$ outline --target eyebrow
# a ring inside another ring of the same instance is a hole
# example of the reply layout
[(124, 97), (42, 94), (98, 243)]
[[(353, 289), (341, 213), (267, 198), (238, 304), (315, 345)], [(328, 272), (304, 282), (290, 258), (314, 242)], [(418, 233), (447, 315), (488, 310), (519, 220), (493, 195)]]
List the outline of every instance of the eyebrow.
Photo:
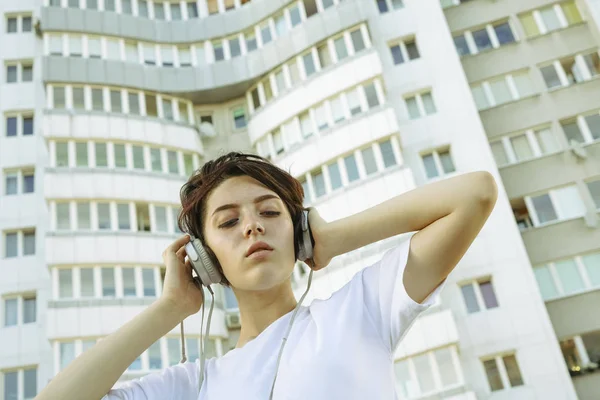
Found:
[[(279, 201), (279, 197), (275, 195), (271, 194), (267, 194), (255, 198), (253, 201), (254, 205), (264, 201), (271, 199), (278, 199)], [(216, 213), (229, 209), (235, 208), (239, 208), (238, 204), (231, 203), (233, 204), (227, 204), (220, 206), (216, 208), (212, 215), (214, 216)]]

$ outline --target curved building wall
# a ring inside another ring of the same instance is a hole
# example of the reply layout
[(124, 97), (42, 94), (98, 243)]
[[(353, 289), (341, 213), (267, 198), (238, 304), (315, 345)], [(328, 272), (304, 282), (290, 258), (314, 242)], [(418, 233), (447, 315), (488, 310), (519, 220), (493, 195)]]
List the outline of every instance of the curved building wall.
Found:
[[(564, 26), (563, 31), (531, 40), (531, 49), (520, 43), (505, 45), (507, 27), (522, 42), (521, 16), (542, 3), (500, 5), (450, 0), (418, 0), (252, 0), (129, 1), (11, 0), (0, 3), (1, 54), (0, 107), (4, 120), (0, 144), (0, 165), (3, 180), (0, 198), (1, 261), (0, 389), (19, 398), (31, 397), (75, 357), (132, 318), (160, 296), (165, 269), (159, 252), (181, 233), (175, 223), (179, 207), (179, 188), (204, 162), (230, 150), (253, 151), (268, 158), (301, 180), (308, 205), (317, 207), (326, 220), (339, 219), (430, 182), (475, 170), (489, 170), (500, 183), (500, 199), (489, 221), (449, 279), (439, 300), (416, 321), (393, 357), (400, 398), (561, 398), (576, 399), (575, 388), (564, 367), (559, 340), (568, 331), (580, 354), (585, 354), (586, 331), (568, 329), (556, 317), (566, 301), (544, 308), (545, 291), (529, 261), (548, 260), (538, 243), (546, 231), (566, 235), (565, 225), (527, 232), (522, 238), (513, 214), (517, 191), (537, 223), (532, 185), (512, 181), (505, 169), (498, 170), (497, 138), (508, 149), (515, 131), (529, 128), (528, 141), (536, 144), (536, 126), (547, 107), (565, 104), (559, 118), (575, 118), (587, 146), (596, 140), (592, 104), (587, 109), (573, 100), (577, 89), (544, 94), (535, 68), (574, 51), (582, 69), (587, 49), (594, 47), (597, 27), (581, 22)], [(339, 257), (316, 275), (305, 303), (328, 296), (407, 237), (402, 234)], [(207, 355), (222, 355), (235, 346), (239, 333), (239, 312), (233, 291), (218, 287)], [(147, 349), (123, 374), (121, 381), (139, 377), (180, 361), (178, 327)], [(200, 313), (185, 322), (189, 358), (198, 356)], [(292, 275), (294, 291), (299, 297), (306, 287), (307, 268), (299, 262)], [(595, 194), (584, 186), (598, 173), (586, 171), (577, 184), (592, 207)], [(587, 97), (593, 85), (593, 54), (583, 83), (578, 87)], [(496, 94), (500, 74), (513, 104), (502, 105)], [(482, 32), (490, 36), (490, 49), (478, 49)], [(461, 35), (474, 55), (460, 57)], [(482, 9), (497, 14), (492, 21), (482, 20)], [(587, 381), (576, 386), (579, 394), (589, 392)], [(543, 190), (559, 185), (545, 178)], [(554, 45), (552, 39), (559, 35), (564, 42)], [(570, 255), (574, 247), (555, 252)], [(206, 121), (214, 127), (215, 135), (206, 129)]]

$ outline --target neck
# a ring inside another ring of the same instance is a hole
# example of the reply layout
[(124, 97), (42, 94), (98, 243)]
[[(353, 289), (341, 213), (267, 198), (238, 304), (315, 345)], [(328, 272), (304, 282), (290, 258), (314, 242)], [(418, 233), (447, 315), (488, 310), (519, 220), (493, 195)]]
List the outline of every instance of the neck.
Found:
[(236, 289), (235, 292), (240, 309), (241, 325), (242, 326), (236, 348), (240, 348), (263, 332), (266, 328), (279, 318), (293, 310), (298, 305), (292, 290), (290, 281), (286, 280), (285, 282), (276, 287), (263, 291), (245, 291)]

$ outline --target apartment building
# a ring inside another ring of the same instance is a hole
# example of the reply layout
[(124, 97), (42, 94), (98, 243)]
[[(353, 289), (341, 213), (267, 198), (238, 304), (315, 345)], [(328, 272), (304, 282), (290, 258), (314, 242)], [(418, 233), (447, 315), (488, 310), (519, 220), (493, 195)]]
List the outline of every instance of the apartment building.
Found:
[[(0, 6), (0, 110), (3, 120), (0, 131), (0, 251), (0, 399), (32, 399), (48, 381), (77, 356), (160, 297), (164, 272), (160, 251), (181, 233), (176, 225), (180, 186), (207, 160), (229, 150), (254, 151), (288, 170), (303, 183), (307, 205), (315, 206), (328, 221), (338, 219), (430, 182), (475, 170), (489, 170), (498, 180), (500, 196), (494, 213), (447, 283), (439, 301), (418, 319), (395, 354), (394, 370), (400, 399), (596, 399), (600, 390), (600, 265), (600, 52), (600, 3), (596, 0), (377, 0), (4, 0)], [(306, 302), (326, 297), (407, 237), (402, 235), (336, 258), (329, 267), (316, 273)], [(222, 355), (235, 345), (239, 332), (239, 316), (233, 291), (218, 287), (207, 350), (208, 357)], [(157, 341), (128, 368), (121, 380), (133, 379), (180, 362), (178, 329)], [(200, 313), (185, 320), (188, 358), (199, 356)], [(307, 266), (298, 263), (292, 278), (298, 297), (306, 290)]]

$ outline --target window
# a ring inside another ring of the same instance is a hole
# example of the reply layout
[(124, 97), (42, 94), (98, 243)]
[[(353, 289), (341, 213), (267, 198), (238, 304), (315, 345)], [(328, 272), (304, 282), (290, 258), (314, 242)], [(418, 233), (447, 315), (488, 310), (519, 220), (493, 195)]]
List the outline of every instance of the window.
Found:
[(290, 17), (292, 27), (294, 27), (299, 24), (301, 23), (301, 16), (300, 9), (298, 5), (299, 4), (294, 5), (288, 9)]
[(23, 172), (23, 193), (33, 193), (34, 191), (34, 173), (32, 172)]
[(334, 40), (334, 45), (336, 54), (339, 62), (348, 56), (348, 53), (344, 36), (342, 36)]
[(69, 203), (56, 203), (56, 226), (57, 230), (71, 230), (70, 215), (70, 208)]
[(372, 147), (369, 147), (362, 150), (361, 153), (365, 170), (367, 176), (376, 173), (378, 169), (376, 163), (374, 154), (373, 149)]
[(117, 204), (117, 209), (118, 229), (121, 230), (127, 230), (127, 231), (131, 229), (130, 216), (129, 204)]
[(79, 167), (87, 167), (89, 166), (88, 157), (88, 144), (85, 142), (76, 142), (75, 144), (76, 162), (76, 166)]
[(286, 33), (288, 28), (284, 13), (281, 13), (273, 17), (274, 19), (275, 29), (278, 37), (282, 36)]
[(426, 115), (430, 115), (436, 112), (436, 108), (432, 97), (431, 92), (425, 92), (405, 99), (410, 119), (415, 119), (426, 116)]
[(17, 136), (17, 118), (16, 116), (14, 117), (6, 117), (6, 136), (9, 137), (13, 136)]
[(156, 295), (155, 287), (154, 270), (149, 268), (143, 268), (142, 273), (143, 293), (144, 297), (155, 297)]
[(111, 108), (113, 113), (122, 113), (123, 111), (122, 106), (122, 102), (121, 91), (119, 90), (110, 90), (110, 96)]
[(265, 45), (272, 41), (272, 36), (270, 28), (270, 24), (267, 21), (260, 26), (261, 37), (262, 39), (263, 45)]
[(391, 138), (379, 144), (384, 164), (384, 168), (388, 168), (397, 165), (397, 163), (393, 149)]
[(293, 86), (299, 82), (301, 81), (300, 74), (298, 67), (298, 64), (295, 57), (294, 59), (287, 64), (288, 68), (290, 77), (291, 85)]
[(364, 86), (364, 90), (367, 102), (369, 109), (377, 106), (380, 105), (375, 84), (371, 83)]
[(127, 95), (129, 109), (129, 113), (131, 114), (140, 115), (139, 95), (136, 93), (128, 92)]
[(225, 59), (223, 45), (222, 41), (216, 41), (211, 44), (213, 45), (214, 57), (215, 61), (220, 61)]
[(496, 391), (506, 389), (512, 387), (520, 386), (524, 384), (515, 354), (508, 354), (510, 355), (499, 356), (486, 360), (482, 360), (485, 371), (487, 376), (491, 391)]
[[(4, 399), (9, 400), (24, 399), (33, 399), (37, 394), (37, 367), (32, 368), (22, 369), (9, 372), (3, 372), (4, 380), (3, 384), (4, 388)], [(20, 389), (19, 380), (22, 380), (23, 383)]]
[(18, 194), (18, 173), (7, 173), (5, 179), (6, 177), (5, 184), (5, 195), (14, 195)]
[(492, 48), (492, 43), (490, 38), (487, 32), (486, 27), (472, 32), (472, 36), (478, 52), (484, 51), (484, 50)]
[(172, 46), (162, 45), (164, 46), (160, 46), (161, 56), (161, 62), (162, 66), (167, 67), (173, 67), (174, 65), (173, 48)]
[(68, 167), (69, 164), (68, 159), (68, 143), (64, 142), (56, 142), (56, 166), (59, 167)]
[(168, 149), (167, 154), (168, 173), (173, 174), (179, 174), (178, 161), (177, 153), (174, 151), (169, 150)]
[(146, 114), (147, 116), (156, 117), (158, 116), (157, 101), (156, 95), (145, 94)]
[(142, 45), (144, 61), (145, 65), (152, 66), (156, 65), (156, 49), (154, 45), (148, 44), (144, 44)]
[(154, 207), (156, 226), (155, 230), (158, 232), (167, 232), (168, 230), (167, 218), (166, 209), (164, 206), (156, 206)]
[(150, 232), (150, 219), (149, 208), (148, 204), (136, 204), (137, 226), (137, 231), (143, 231)]
[(420, 58), (420, 53), (417, 46), (415, 39), (410, 39), (412, 40), (403, 41), (391, 46), (390, 49), (392, 56), (393, 61), (396, 66), (410, 60), (414, 60)]
[(243, 107), (239, 107), (239, 108), (234, 109), (233, 114), (234, 124), (236, 129), (238, 129), (245, 128), (247, 124), (246, 118), (245, 111)]
[(445, 149), (443, 150), (436, 150), (431, 153), (423, 155), (422, 158), (427, 178), (430, 179), (436, 178), (440, 176), (452, 173), (456, 171), (455, 167), (453, 163), (452, 157), (449, 149)]
[(345, 118), (345, 111), (341, 96), (336, 97), (330, 100), (330, 105), (332, 113), (334, 124), (343, 121)]
[[(88, 49), (89, 57), (91, 58), (100, 59), (101, 57), (101, 44), (100, 37), (96, 37), (88, 36)], [(134, 61), (137, 62), (137, 59)]]
[(13, 298), (11, 299), (4, 299), (4, 327), (14, 326), (18, 324), (18, 298)]
[(246, 42), (246, 46), (247, 52), (251, 52), (257, 49), (257, 42), (255, 32), (251, 30), (244, 33), (244, 37)]
[(395, 10), (403, 8), (404, 6), (403, 0), (376, 0), (377, 5), (380, 13), (386, 13), (391, 10)]
[[(475, 85), (471, 87), (473, 97), (479, 110), (483, 110), (495, 106), (529, 96), (533, 93), (532, 83), (527, 72), (521, 72), (512, 74), (486, 82)], [(515, 92), (511, 91), (509, 82), (512, 81), (516, 90)]]
[(323, 103), (322, 104), (316, 107), (314, 111), (315, 113), (315, 117), (318, 130), (321, 131), (328, 129), (329, 125), (328, 116), (326, 105), (327, 104)]
[(133, 168), (136, 169), (145, 169), (144, 156), (144, 152), (143, 147), (135, 145), (132, 145), (133, 163)]
[(316, 0), (303, 0), (305, 12), (306, 12), (306, 17), (309, 18), (314, 15), (318, 12), (318, 9), (316, 4)]
[(97, 202), (98, 225), (98, 230), (110, 230), (111, 228), (110, 207), (110, 203), (105, 203)]
[(335, 190), (341, 187), (342, 185), (342, 181), (338, 163), (335, 160), (334, 162), (328, 165), (327, 167), (329, 175), (331, 186), (331, 190)]
[(302, 56), (305, 72), (307, 78), (316, 72), (316, 70), (315, 66), (312, 52), (310, 52)]
[(238, 36), (229, 39), (230, 57), (233, 58), (241, 55), (241, 48), (240, 41)]
[(92, 110), (99, 111), (104, 111), (103, 90), (100, 88), (93, 88), (91, 89), (92, 99)]
[(360, 51), (365, 49), (366, 47), (362, 33), (361, 29), (358, 29), (350, 33), (351, 40), (353, 44), (354, 50), (356, 52), (360, 52)]
[(61, 370), (67, 367), (75, 358), (75, 342), (63, 342), (59, 344), (60, 360), (60, 366)]
[(533, 218), (535, 227), (550, 222), (580, 217), (584, 215), (586, 210), (583, 202), (575, 185), (571, 185), (558, 189), (552, 190), (548, 193), (526, 198), (526, 202), (528, 202), (528, 208)]
[(27, 295), (23, 297), (23, 315), (22, 319), (24, 324), (36, 322), (37, 311), (36, 306), (36, 296)]
[(191, 1), (186, 3), (188, 13), (188, 17), (189, 19), (194, 18), (198, 18), (199, 14), (198, 11), (197, 4), (195, 1)]
[(574, 294), (600, 287), (600, 253), (592, 253), (573, 258), (565, 259), (534, 267), (534, 273), (541, 293), (544, 300), (549, 300)]
[(161, 352), (160, 341), (157, 341), (149, 347), (148, 352), (149, 363), (149, 367), (151, 370), (154, 369), (161, 369), (162, 367), (162, 359)]
[(154, 11), (154, 15), (156, 20), (165, 20), (165, 14), (164, 3), (160, 2), (154, 2), (153, 5)]
[(170, 4), (171, 20), (181, 20), (182, 18), (182, 14), (179, 2)]
[(77, 230), (91, 230), (91, 220), (90, 203), (76, 203), (77, 211)]
[(278, 130), (277, 131), (273, 133), (273, 146), (276, 154), (282, 154), (284, 150), (284, 146), (281, 132), (282, 131)]
[(125, 168), (127, 167), (125, 145), (121, 144), (114, 144), (113, 148), (114, 152), (114, 156), (115, 166), (117, 168)]
[(464, 35), (454, 36), (454, 43), (459, 55), (460, 56), (467, 55), (471, 54), (471, 52), (468, 44)]
[(18, 26), (17, 28), (18, 22), (18, 17), (8, 17), (6, 20), (6, 32), (9, 33), (16, 33), (18, 30)]
[(115, 297), (116, 293), (115, 284), (115, 270), (112, 268), (101, 268), (102, 290), (102, 297)]
[(484, 279), (462, 285), (461, 290), (468, 314), (478, 312), (483, 309), (489, 309), (498, 307), (498, 303), (491, 279)]
[(321, 69), (325, 68), (332, 64), (332, 62), (327, 42), (317, 47), (317, 52)]
[(314, 134), (314, 130), (311, 117), (310, 116), (309, 112), (305, 112), (299, 116), (300, 124), (301, 131), (302, 135), (305, 139), (310, 137)]
[(124, 297), (136, 297), (136, 289), (134, 272), (134, 268), (123, 268), (122, 271), (123, 289), (123, 293)]
[(598, 75), (600, 75), (600, 56), (598, 52), (593, 52), (583, 56), (586, 65), (589, 71), (591, 76), (594, 77)]
[(361, 113), (362, 112), (362, 108), (360, 100), (360, 96), (357, 88), (354, 89), (346, 93), (346, 97), (349, 109), (350, 109), (350, 114), (353, 116)]
[(350, 154), (344, 158), (344, 164), (346, 168), (347, 175), (349, 183), (350, 183), (359, 179), (360, 178), (356, 161), (354, 154)]
[(312, 177), (313, 188), (316, 199), (323, 196), (327, 193), (326, 192), (324, 177), (323, 173), (320, 169), (311, 173)]
[(17, 65), (8, 65), (6, 68), (6, 82), (9, 83), (13, 83), (17, 82)]
[(600, 209), (600, 179), (593, 181), (587, 182), (587, 187), (597, 209)]
[(174, 121), (173, 109), (173, 105), (171, 99), (162, 98), (162, 105), (163, 117), (168, 120), (173, 121)]
[(190, 176), (194, 171), (193, 156), (190, 154), (183, 154), (184, 164), (185, 175)]
[[(531, 37), (550, 32), (581, 22), (582, 18), (576, 5), (575, 1), (571, 0), (558, 4), (558, 8), (552, 5), (544, 8), (523, 14), (519, 16), (521, 23), (527, 36)], [(534, 13), (538, 13), (539, 18), (536, 20)]]

